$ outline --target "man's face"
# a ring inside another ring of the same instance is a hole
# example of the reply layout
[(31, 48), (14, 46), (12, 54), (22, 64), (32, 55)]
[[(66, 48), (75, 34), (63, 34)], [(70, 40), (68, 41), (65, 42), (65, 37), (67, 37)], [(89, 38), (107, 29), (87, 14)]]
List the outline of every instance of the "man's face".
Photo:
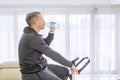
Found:
[(38, 25), (38, 29), (41, 29), (39, 30), (44, 29), (44, 26), (45, 22), (40, 14), (38, 14), (36, 22), (37, 27)]

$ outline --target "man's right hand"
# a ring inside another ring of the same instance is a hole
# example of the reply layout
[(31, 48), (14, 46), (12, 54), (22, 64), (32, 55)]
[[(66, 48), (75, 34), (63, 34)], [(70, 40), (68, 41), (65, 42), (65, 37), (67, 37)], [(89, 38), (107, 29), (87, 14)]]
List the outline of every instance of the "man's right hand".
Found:
[(76, 65), (72, 65), (70, 68), (72, 73), (81, 74), (77, 71), (79, 70), (74, 66)]

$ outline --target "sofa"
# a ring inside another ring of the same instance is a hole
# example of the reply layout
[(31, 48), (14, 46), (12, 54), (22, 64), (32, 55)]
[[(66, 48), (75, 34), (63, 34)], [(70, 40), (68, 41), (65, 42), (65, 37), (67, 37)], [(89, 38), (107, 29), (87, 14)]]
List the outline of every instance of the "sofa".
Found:
[(22, 80), (21, 77), (21, 75), (19, 65), (17, 61), (12, 61), (10, 62), (5, 62), (0, 64), (0, 80)]

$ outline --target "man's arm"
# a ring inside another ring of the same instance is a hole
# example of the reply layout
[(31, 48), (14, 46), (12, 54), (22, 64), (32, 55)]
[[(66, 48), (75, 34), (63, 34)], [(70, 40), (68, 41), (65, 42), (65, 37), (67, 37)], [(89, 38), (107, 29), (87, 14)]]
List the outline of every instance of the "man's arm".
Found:
[(29, 43), (29, 46), (34, 49), (44, 54), (52, 59), (57, 62), (65, 66), (70, 67), (72, 66), (72, 62), (66, 59), (61, 55), (57, 52), (50, 48), (41, 37), (42, 36), (36, 36), (32, 38)]
[(53, 41), (54, 37), (54, 33), (49, 33), (48, 35), (44, 40), (48, 46), (49, 46), (52, 41)]
[(54, 38), (54, 34), (55, 28), (52, 28), (51, 26), (50, 31), (48, 35), (44, 40), (48, 46), (49, 46), (52, 41)]

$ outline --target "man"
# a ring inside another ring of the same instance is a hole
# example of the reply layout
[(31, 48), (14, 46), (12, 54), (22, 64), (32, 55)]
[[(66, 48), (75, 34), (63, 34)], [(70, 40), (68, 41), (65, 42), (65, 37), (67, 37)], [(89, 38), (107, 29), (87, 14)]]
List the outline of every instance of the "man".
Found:
[(51, 64), (47, 64), (47, 60), (43, 57), (43, 54), (49, 57), (55, 61), (65, 66), (70, 67), (71, 71), (77, 73), (78, 73), (78, 71), (74, 65), (73, 66), (72, 62), (66, 59), (57, 52), (51, 49), (49, 46), (52, 40), (53, 40), (55, 28), (50, 28), (50, 31), (47, 37), (48, 38), (43, 39), (41, 35), (37, 33), (40, 32), (43, 28), (44, 30), (44, 26), (45, 22), (42, 17), (40, 13), (41, 12), (30, 12), (32, 13), (28, 13), (26, 17), (26, 21), (28, 25), (29, 26), (24, 28), (24, 32), (19, 43), (19, 62), (21, 70), (22, 76), (22, 80), (67, 80), (67, 78), (69, 74), (69, 70), (65, 67), (60, 66)]

